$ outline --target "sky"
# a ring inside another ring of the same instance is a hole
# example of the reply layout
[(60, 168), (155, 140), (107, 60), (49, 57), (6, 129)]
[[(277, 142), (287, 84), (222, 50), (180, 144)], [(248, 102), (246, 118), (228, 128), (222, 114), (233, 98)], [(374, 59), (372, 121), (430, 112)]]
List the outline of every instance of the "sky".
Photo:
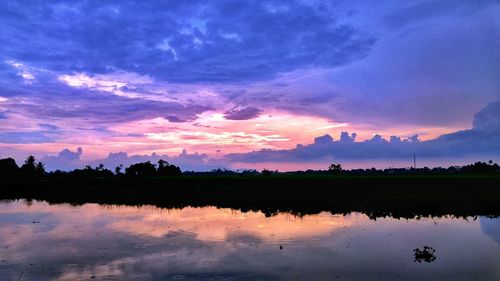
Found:
[(410, 166), (416, 153), (420, 165), (443, 166), (474, 161), (500, 160), (500, 0), (349, 1), (295, 0), (137, 1), (84, 0), (78, 1), (34, 1), (4, 0), (0, 8), (0, 157), (14, 157), (20, 164), (29, 153), (44, 161), (48, 169), (71, 169), (88, 164), (104, 163), (107, 167), (162, 158), (187, 170), (263, 168), (284, 170), (325, 168), (334, 161), (348, 167), (369, 167)]

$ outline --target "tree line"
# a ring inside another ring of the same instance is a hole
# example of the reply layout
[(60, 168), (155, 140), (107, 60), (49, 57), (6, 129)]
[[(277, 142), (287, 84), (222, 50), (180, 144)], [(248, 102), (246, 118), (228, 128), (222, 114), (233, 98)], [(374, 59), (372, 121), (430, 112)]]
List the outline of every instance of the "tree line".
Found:
[(469, 165), (461, 166), (451, 166), (447, 168), (438, 167), (434, 168), (425, 167), (421, 168), (355, 169), (346, 170), (342, 168), (341, 164), (335, 163), (331, 164), (326, 170), (307, 170), (286, 172), (274, 171), (265, 169), (261, 171), (253, 170), (242, 170), (216, 169), (204, 172), (184, 171), (183, 173), (179, 167), (160, 159), (155, 165), (149, 161), (132, 164), (124, 169), (123, 165), (119, 165), (112, 170), (105, 168), (103, 164), (100, 164), (95, 167), (88, 165), (81, 169), (77, 169), (70, 171), (46, 171), (44, 164), (40, 161), (36, 161), (35, 157), (30, 155), (26, 159), (22, 165), (18, 166), (16, 162), (13, 158), (0, 159), (0, 178), (17, 178), (28, 179), (48, 177), (102, 178), (125, 177), (135, 178), (154, 177), (191, 176), (275, 176), (279, 175), (292, 176), (353, 175), (367, 175), (371, 176), (382, 175), (442, 175), (465, 174), (500, 174), (500, 166), (492, 161), (484, 162), (477, 162)]
[(123, 165), (115, 167), (114, 171), (105, 168), (103, 164), (100, 164), (93, 168), (89, 164), (82, 169), (77, 169), (70, 171), (63, 171), (59, 170), (47, 172), (43, 163), (36, 161), (34, 156), (29, 156), (20, 167), (17, 164), (13, 158), (0, 159), (0, 177), (3, 178), (18, 177), (29, 178), (52, 177), (71, 176), (69, 177), (88, 178), (113, 177), (150, 177), (173, 176), (178, 176), (182, 174), (181, 169), (177, 166), (170, 164), (166, 161), (160, 159), (157, 164), (154, 164), (149, 161), (140, 163), (133, 164), (123, 170)]

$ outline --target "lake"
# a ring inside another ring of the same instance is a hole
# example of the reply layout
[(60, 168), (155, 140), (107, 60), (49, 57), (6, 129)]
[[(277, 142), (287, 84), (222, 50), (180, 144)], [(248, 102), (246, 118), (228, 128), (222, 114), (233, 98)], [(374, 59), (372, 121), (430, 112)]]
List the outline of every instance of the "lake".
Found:
[(0, 201), (0, 280), (496, 280), (500, 280), (500, 219), (483, 217), (467, 218), (442, 217), (411, 219), (379, 218), (374, 220), (361, 213), (341, 214), (322, 213), (299, 217), (284, 212), (267, 218), (262, 212), (249, 212), (211, 207), (172, 209), (164, 209), (151, 206), (117, 206), (90, 204), (75, 206), (67, 204), (51, 204), (41, 201)]

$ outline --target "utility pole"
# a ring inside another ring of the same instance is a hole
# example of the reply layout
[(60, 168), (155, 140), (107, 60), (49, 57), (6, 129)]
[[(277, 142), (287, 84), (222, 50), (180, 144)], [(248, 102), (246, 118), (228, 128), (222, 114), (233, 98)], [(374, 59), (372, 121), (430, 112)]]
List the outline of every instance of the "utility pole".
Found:
[(412, 155), (414, 156), (413, 159), (414, 157), (413, 161), (414, 159), (414, 169), (416, 169), (417, 168), (416, 163), (416, 154)]

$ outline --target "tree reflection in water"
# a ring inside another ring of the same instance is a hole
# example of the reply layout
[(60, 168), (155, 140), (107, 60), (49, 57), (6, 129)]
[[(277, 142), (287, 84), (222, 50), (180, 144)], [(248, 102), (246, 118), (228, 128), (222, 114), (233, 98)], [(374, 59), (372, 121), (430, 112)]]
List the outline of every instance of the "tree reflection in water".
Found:
[(424, 262), (428, 262), (428, 263), (432, 262), (436, 260), (435, 251), (435, 249), (431, 247), (427, 246), (424, 246), (422, 250), (419, 248), (414, 249), (414, 262), (420, 262), (418, 263)]

